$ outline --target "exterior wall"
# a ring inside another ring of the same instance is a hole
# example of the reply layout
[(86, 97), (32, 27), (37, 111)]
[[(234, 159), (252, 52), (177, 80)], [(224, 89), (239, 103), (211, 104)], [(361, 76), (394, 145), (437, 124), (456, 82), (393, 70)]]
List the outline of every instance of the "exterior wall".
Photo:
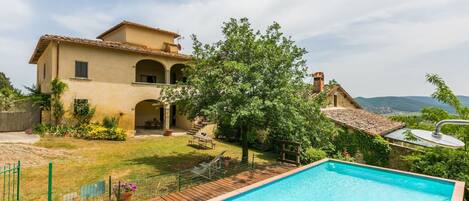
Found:
[[(57, 47), (56, 43), (50, 43), (42, 55), (38, 60), (37, 65), (37, 82), (36, 84), (41, 87), (41, 91), (46, 93), (50, 92), (50, 83), (54, 78), (56, 66), (56, 47)], [(45, 79), (44, 76), (44, 70), (46, 71), (45, 74)], [(44, 68), (45, 65), (45, 70)]]
[(75, 99), (88, 99), (91, 106), (96, 108), (96, 111), (92, 121), (101, 121), (106, 116), (120, 116), (119, 126), (128, 130), (134, 130), (135, 126), (135, 108), (137, 104), (143, 100), (154, 99), (160, 98), (161, 89), (153, 85), (124, 84), (116, 83), (97, 82), (93, 81), (81, 80), (65, 79), (64, 82), (68, 84), (69, 88), (62, 96), (62, 100), (65, 110), (70, 112), (67, 113), (68, 117), (73, 109), (73, 104)]
[(345, 94), (341, 91), (339, 90), (335, 90), (335, 91), (330, 93), (330, 94), (327, 98), (327, 107), (334, 107), (334, 95), (336, 92), (337, 96), (337, 107), (350, 108), (359, 109), (354, 105), (347, 99)]
[(133, 27), (129, 27), (126, 31), (126, 42), (143, 45), (155, 49), (163, 50), (165, 48), (164, 43), (165, 42), (170, 43), (174, 43), (174, 39), (172, 35), (168, 34), (160, 33), (153, 31), (145, 29)]
[(183, 61), (167, 57), (147, 56), (116, 50), (83, 46), (72, 44), (61, 44), (60, 53), (60, 64), (59, 77), (62, 79), (67, 79), (74, 78), (75, 70), (75, 60), (88, 62), (88, 77), (91, 81), (96, 82), (121, 83), (129, 84), (135, 82), (136, 68), (136, 64), (140, 61), (145, 59), (154, 60), (162, 64), (169, 75), (170, 68), (175, 64), (183, 63)]
[(187, 116), (179, 114), (177, 114), (176, 117), (176, 127), (181, 128), (188, 130), (192, 128), (192, 121), (190, 121), (187, 117)]
[(109, 41), (117, 41), (131, 43), (146, 46), (153, 49), (163, 50), (165, 47), (164, 43), (174, 43), (174, 36), (170, 34), (161, 33), (159, 32), (137, 27), (125, 25), (118, 29), (106, 35), (102, 40)]
[(126, 30), (122, 27), (120, 27), (120, 28), (110, 33), (109, 33), (105, 36), (103, 38), (104, 41), (120, 41), (125, 42), (126, 40)]

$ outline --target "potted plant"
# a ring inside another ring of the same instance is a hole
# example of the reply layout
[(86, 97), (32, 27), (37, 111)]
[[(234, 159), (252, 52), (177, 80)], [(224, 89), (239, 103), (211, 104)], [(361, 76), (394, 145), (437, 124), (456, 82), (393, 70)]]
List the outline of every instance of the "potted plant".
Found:
[[(120, 198), (116, 201), (131, 201), (131, 198), (133, 194), (137, 189), (137, 187), (135, 184), (131, 183), (120, 183), (120, 187), (119, 186), (118, 184), (113, 186), (113, 188), (116, 198)], [(120, 190), (118, 189), (120, 188)], [(120, 195), (119, 193), (120, 192)]]
[(172, 129), (166, 129), (164, 132), (164, 136), (171, 136), (173, 131)]

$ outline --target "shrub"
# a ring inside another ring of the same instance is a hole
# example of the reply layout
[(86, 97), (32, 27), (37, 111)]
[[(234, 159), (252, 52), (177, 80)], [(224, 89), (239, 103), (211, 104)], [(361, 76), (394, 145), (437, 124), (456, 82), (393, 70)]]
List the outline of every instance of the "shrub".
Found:
[(469, 152), (462, 150), (452, 149), (450, 148), (436, 147), (434, 148), (428, 148), (423, 150), (423, 152), (417, 152), (410, 156), (405, 156), (404, 159), (410, 163), (410, 170), (414, 172), (435, 176), (440, 177), (462, 181), (466, 183), (466, 188), (465, 199), (469, 201), (469, 186), (467, 186), (469, 182)]
[(344, 129), (339, 135), (334, 138), (334, 144), (339, 152), (346, 152), (352, 156), (352, 157), (356, 157), (359, 152), (363, 155), (363, 160), (368, 164), (382, 166), (387, 166), (389, 162), (389, 156), (391, 151), (391, 147), (389, 146), (389, 142), (385, 140), (385, 139), (378, 135), (374, 136), (366, 133), (358, 132), (348, 132)]
[(338, 152), (331, 157), (338, 160), (339, 160), (351, 162), (356, 162), (355, 158), (350, 155), (350, 154), (345, 151), (343, 152)]
[(86, 139), (97, 140), (114, 140), (121, 141), (126, 140), (126, 133), (124, 129), (118, 128), (107, 128), (98, 124), (88, 124), (84, 126), (83, 125), (80, 129), (79, 128), (80, 132), (78, 137)]
[(50, 125), (43, 123), (38, 124), (33, 130), (33, 133), (36, 134), (43, 136), (44, 135), (49, 133), (50, 129)]
[(311, 147), (310, 147), (306, 149), (306, 150), (303, 154), (302, 158), (302, 162), (303, 164), (307, 164), (323, 159), (327, 157), (327, 153), (322, 150)]
[(119, 118), (117, 117), (112, 117), (106, 116), (103, 118), (102, 125), (105, 127), (109, 129), (112, 128), (117, 128), (119, 122)]
[(73, 114), (74, 119), (76, 120), (78, 125), (87, 124), (89, 124), (91, 120), (95, 113), (95, 108), (90, 107), (90, 106), (87, 100), (75, 100), (75, 102), (73, 108), (74, 109)]

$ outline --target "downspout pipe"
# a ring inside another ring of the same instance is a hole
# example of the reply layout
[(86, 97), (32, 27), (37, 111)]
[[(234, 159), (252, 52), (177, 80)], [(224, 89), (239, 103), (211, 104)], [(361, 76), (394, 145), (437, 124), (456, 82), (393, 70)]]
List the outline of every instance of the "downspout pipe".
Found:
[(441, 138), (442, 134), (441, 133), (441, 127), (444, 125), (448, 124), (463, 125), (469, 125), (469, 120), (453, 119), (449, 119), (447, 120), (443, 120), (437, 123), (436, 125), (435, 132), (431, 135), (436, 138)]
[(59, 76), (59, 65), (60, 59), (59, 61), (60, 53), (60, 41), (57, 42), (56, 53), (56, 74), (55, 76), (57, 80)]

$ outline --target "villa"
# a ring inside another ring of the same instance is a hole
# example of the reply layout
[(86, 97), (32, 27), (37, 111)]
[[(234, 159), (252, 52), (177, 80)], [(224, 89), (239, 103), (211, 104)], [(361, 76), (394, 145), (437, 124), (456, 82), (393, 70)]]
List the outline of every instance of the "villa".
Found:
[[(192, 57), (180, 53), (181, 46), (174, 41), (180, 36), (173, 32), (126, 21), (123, 21), (99, 35), (96, 40), (53, 35), (43, 35), (39, 40), (29, 62), (37, 66), (37, 85), (43, 93), (51, 93), (50, 82), (54, 79), (59, 79), (68, 85), (68, 89), (64, 93), (61, 98), (66, 111), (73, 111), (73, 104), (87, 102), (97, 109), (93, 120), (100, 121), (106, 116), (120, 116), (119, 127), (127, 129), (130, 135), (139, 134), (137, 131), (145, 128), (162, 131), (169, 128), (184, 130), (192, 128), (192, 121), (177, 113), (177, 107), (160, 101), (160, 92), (164, 86), (172, 86), (185, 79), (182, 75), (182, 69), (186, 67), (185, 63)], [(42, 122), (49, 122), (51, 118), (50, 113), (42, 112)]]

